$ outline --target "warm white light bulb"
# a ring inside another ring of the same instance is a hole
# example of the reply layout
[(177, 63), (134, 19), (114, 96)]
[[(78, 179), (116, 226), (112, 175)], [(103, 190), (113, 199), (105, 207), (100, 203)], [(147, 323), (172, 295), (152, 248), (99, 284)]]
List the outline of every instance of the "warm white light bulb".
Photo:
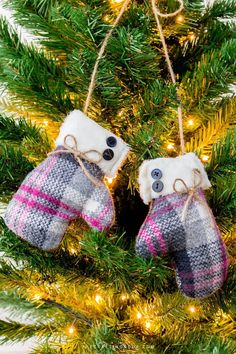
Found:
[(205, 155), (203, 155), (201, 159), (203, 160), (201, 161), (207, 162), (209, 160), (209, 156)]
[(117, 175), (111, 178), (112, 177), (106, 177), (106, 179), (105, 179), (107, 183), (107, 184), (112, 185), (112, 184), (115, 180), (117, 176)]
[(123, 115), (123, 109), (122, 109), (118, 112), (117, 116), (118, 114), (118, 117), (122, 117)]
[(107, 181), (109, 184), (112, 184), (114, 178), (109, 178), (108, 176)]
[(100, 303), (102, 299), (103, 298), (99, 295), (96, 295), (95, 300), (97, 303)]
[(72, 255), (76, 254), (76, 249), (72, 247), (70, 250), (70, 252)]
[(142, 315), (139, 311), (137, 314), (137, 318), (140, 319), (141, 319)]
[(114, 4), (118, 4), (124, 2), (124, 0), (111, 0), (111, 3)]
[(150, 329), (151, 325), (150, 321), (147, 321), (145, 325), (147, 329)]
[(191, 41), (195, 40), (196, 37), (194, 33), (190, 33), (192, 34), (189, 34), (189, 38)]
[(188, 126), (193, 126), (194, 125), (194, 121), (191, 119), (189, 119), (188, 122)]
[(178, 17), (177, 15), (176, 22), (178, 23), (182, 23), (184, 19), (185, 18), (181, 15), (179, 15)]
[(167, 149), (170, 150), (174, 150), (174, 144), (170, 143), (167, 145)]
[(74, 334), (75, 330), (74, 326), (70, 326), (68, 330), (69, 334), (72, 334), (70, 335)]
[(191, 313), (195, 313), (196, 311), (195, 307), (192, 305), (190, 307), (189, 305), (189, 310)]

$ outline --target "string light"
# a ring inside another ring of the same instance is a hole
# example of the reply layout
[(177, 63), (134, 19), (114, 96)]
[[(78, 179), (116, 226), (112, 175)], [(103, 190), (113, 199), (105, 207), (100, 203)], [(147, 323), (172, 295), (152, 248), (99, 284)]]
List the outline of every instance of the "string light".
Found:
[(118, 117), (122, 117), (124, 113), (124, 110), (122, 109), (118, 112), (117, 116), (118, 114)]
[(108, 176), (107, 180), (108, 184), (112, 184), (114, 178), (109, 178)]
[(204, 154), (201, 158), (203, 162), (207, 162), (209, 160), (209, 156), (205, 155)]
[(123, 4), (125, 0), (110, 0), (110, 5), (115, 8), (116, 7), (120, 6), (121, 4), (122, 6), (122, 2)]
[(68, 330), (69, 334), (71, 334), (71, 335), (75, 333), (75, 330), (74, 326), (71, 326)]
[(76, 253), (76, 249), (72, 247), (72, 248), (69, 249), (69, 251), (71, 255), (75, 255)]
[(194, 121), (191, 119), (189, 119), (188, 122), (188, 126), (193, 126), (194, 125)]
[(196, 37), (197, 36), (193, 33), (190, 33), (189, 35), (189, 39), (192, 41), (194, 41)]
[(121, 300), (124, 301), (128, 299), (128, 295), (121, 295)]
[(167, 146), (167, 150), (172, 151), (170, 150), (174, 150), (174, 144), (173, 143), (169, 143)]
[(48, 120), (44, 119), (42, 124), (45, 126), (48, 126)]
[(41, 294), (37, 293), (39, 294), (35, 294), (33, 297), (34, 300), (38, 301), (42, 298)]
[(193, 314), (194, 313), (196, 312), (196, 308), (192, 305), (188, 307), (189, 312)]
[(114, 5), (119, 4), (125, 1), (123, 0), (111, 0), (111, 5)]
[(137, 314), (137, 319), (141, 319), (142, 315), (139, 311)]
[(106, 22), (110, 22), (111, 19), (110, 19), (109, 15), (105, 15), (103, 19), (105, 23)]
[(182, 15), (178, 15), (180, 16), (177, 16), (176, 21), (178, 23), (182, 23), (184, 21), (184, 17)]
[(106, 180), (109, 185), (111, 185), (113, 183), (117, 176), (112, 177), (114, 178), (106, 177)]
[(74, 325), (75, 321), (71, 324), (73, 325), (70, 325), (66, 331), (69, 336), (73, 336), (76, 335), (77, 331), (76, 327)]
[(100, 303), (102, 301), (102, 297), (100, 295), (96, 295), (95, 297), (95, 301), (98, 303)]
[(151, 325), (151, 322), (149, 321), (147, 321), (145, 325), (146, 328), (149, 329), (150, 329)]

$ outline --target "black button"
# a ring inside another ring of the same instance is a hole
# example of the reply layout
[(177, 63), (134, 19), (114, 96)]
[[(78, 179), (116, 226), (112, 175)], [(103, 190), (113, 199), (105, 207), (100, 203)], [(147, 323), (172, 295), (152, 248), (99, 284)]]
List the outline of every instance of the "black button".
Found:
[(108, 161), (112, 159), (114, 157), (114, 153), (113, 150), (109, 149), (105, 149), (107, 150), (104, 150), (103, 154), (103, 158)]
[(117, 139), (115, 137), (111, 136), (107, 138), (106, 141), (107, 145), (110, 147), (115, 147), (117, 144)]
[(162, 181), (158, 180), (153, 182), (152, 187), (153, 191), (158, 193), (162, 191), (164, 187), (164, 183), (163, 185)]
[(154, 169), (151, 173), (152, 178), (155, 179), (160, 179), (162, 177), (162, 173), (160, 169)]

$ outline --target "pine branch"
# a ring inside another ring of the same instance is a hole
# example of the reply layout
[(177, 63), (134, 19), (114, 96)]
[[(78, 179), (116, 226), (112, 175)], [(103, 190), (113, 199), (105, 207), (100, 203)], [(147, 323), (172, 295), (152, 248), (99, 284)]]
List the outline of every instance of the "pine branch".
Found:
[(5, 140), (17, 142), (22, 142), (23, 139), (27, 137), (35, 139), (37, 141), (41, 141), (42, 143), (42, 129), (41, 129), (34, 124), (22, 118), (17, 118), (13, 116), (8, 117), (2, 114), (0, 116), (0, 140)]
[(230, 129), (235, 122), (236, 114), (236, 100), (233, 98), (222, 107), (220, 107), (215, 116), (208, 121), (207, 125), (202, 126), (194, 132), (194, 134), (186, 144), (186, 151), (193, 151), (197, 153), (197, 154), (210, 153), (212, 145), (216, 143), (222, 139), (226, 134), (228, 129)]
[(228, 85), (234, 81), (236, 68), (234, 58), (234, 54), (236, 47), (236, 39), (231, 39), (222, 45), (219, 50), (213, 50), (201, 56), (201, 60), (196, 64), (194, 70), (187, 72), (182, 81), (181, 86), (183, 103), (185, 106), (187, 111), (191, 111), (195, 106), (202, 108), (211, 100), (220, 94), (228, 92)]
[(236, 130), (234, 129), (230, 129), (227, 134), (222, 141), (220, 141), (213, 146), (212, 149), (211, 160), (209, 165), (207, 168), (208, 174), (212, 175), (213, 173), (217, 174), (226, 173), (231, 171), (235, 171), (235, 166), (236, 158), (235, 154), (236, 142)]
[(54, 335), (61, 336), (60, 330), (57, 325), (53, 326), (52, 324), (36, 324), (28, 325), (24, 324), (14, 321), (6, 321), (0, 320), (0, 329), (1, 341), (0, 339), (1, 344), (7, 343), (18, 342), (24, 342), (33, 337), (34, 336), (49, 338)]
[[(168, 47), (170, 52), (175, 73), (179, 75), (180, 78), (184, 76), (187, 71), (191, 71), (196, 62), (200, 61), (203, 54), (209, 53), (209, 51), (214, 50), (222, 45), (231, 39), (235, 38), (234, 19), (236, 15), (235, 6), (232, 1), (215, 1), (213, 6), (209, 6), (207, 10), (203, 1), (185, 1), (184, 6), (185, 9), (182, 21), (178, 22), (178, 17), (174, 19), (172, 18), (163, 20), (165, 38), (166, 36)], [(228, 16), (233, 21), (221, 21)], [(154, 23), (152, 27), (156, 27)], [(167, 10), (163, 12), (168, 12)]]
[(34, 162), (40, 162), (44, 159), (46, 155), (51, 149), (51, 144), (47, 136), (45, 131), (34, 123), (21, 117), (21, 118), (16, 117), (12, 116), (8, 117), (4, 115), (0, 115), (0, 140), (4, 140), (4, 143), (10, 144), (13, 146), (20, 145), (22, 154), (30, 160)]
[[(32, 273), (26, 268), (23, 272), (14, 267), (12, 263), (8, 264), (2, 260), (0, 269), (1, 287), (1, 291), (6, 291), (10, 292), (15, 291), (18, 293), (18, 297), (13, 299), (13, 305), (16, 305), (16, 300), (19, 301), (19, 294), (23, 299), (21, 306), (27, 311), (31, 310), (31, 315), (36, 314), (38, 319), (42, 317), (43, 312), (49, 309), (47, 312), (47, 317), (43, 317), (44, 321), (51, 312), (51, 318), (54, 317), (58, 320), (65, 320), (58, 314), (58, 310), (68, 317), (81, 322), (91, 327), (92, 325), (92, 321), (77, 309), (77, 311), (71, 309), (69, 305), (71, 300), (74, 304), (76, 296), (74, 292), (70, 293), (68, 288), (68, 293), (75, 296), (67, 299), (66, 306), (59, 302), (63, 297), (59, 290), (56, 295), (48, 290), (48, 285), (42, 282), (42, 277), (38, 274)], [(4, 304), (4, 300), (6, 300), (3, 295), (3, 298), (0, 297), (0, 304)], [(7, 306), (12, 309), (12, 304), (8, 301)], [(38, 281), (38, 287), (33, 285)], [(43, 296), (38, 298), (39, 293)], [(20, 311), (18, 306), (18, 316)]]
[[(35, 1), (30, 1), (14, 0), (10, 6), (14, 11), (14, 16), (17, 22), (22, 26), (38, 37), (41, 37), (40, 43), (51, 52), (60, 56), (64, 60), (67, 55), (75, 49), (83, 48), (91, 46), (91, 38), (86, 35), (88, 23), (87, 19), (88, 13), (92, 11), (92, 8), (88, 8), (81, 3), (81, 11), (77, 10), (78, 2), (76, 2), (76, 7), (74, 7), (74, 11), (78, 16), (77, 20), (82, 24), (85, 20), (86, 25), (81, 27), (81, 32), (77, 30), (75, 31), (70, 25), (68, 19), (63, 16), (63, 9), (68, 6), (68, 2), (61, 1), (60, 5), (58, 7), (58, 1), (51, 1), (49, 4), (45, 1), (39, 3)], [(43, 7), (39, 12), (39, 8), (43, 3)]]
[(50, 343), (45, 343), (47, 344), (43, 344), (39, 346), (37, 346), (30, 351), (30, 354), (58, 354), (58, 346), (57, 344), (57, 348), (52, 348), (52, 344)]
[(140, 284), (144, 289), (149, 288), (149, 292), (152, 289), (162, 288), (166, 277), (169, 273), (168, 269), (161, 260), (156, 260), (152, 259), (147, 261), (135, 256), (132, 252), (126, 251), (119, 246), (120, 240), (115, 237), (107, 239), (104, 235), (92, 231), (87, 233), (87, 234), (81, 242), (81, 253), (85, 256), (90, 258), (94, 262), (89, 262), (87, 271), (96, 274), (100, 279), (102, 281), (108, 284), (113, 284), (114, 288), (120, 291), (129, 291), (136, 285)]
[(54, 8), (60, 4), (61, 3), (63, 3), (63, 1), (53, 0), (41, 0), (40, 2), (36, 0), (28, 0), (24, 1), (20, 0), (19, 3), (20, 4), (25, 7), (27, 7), (33, 9), (39, 16), (50, 19), (50, 15)]
[(210, 16), (211, 18), (213, 17), (217, 19), (221, 18), (223, 19), (228, 18), (232, 18), (233, 20), (236, 14), (236, 5), (234, 0), (215, 0), (211, 5), (207, 7), (207, 10), (204, 15), (204, 19), (207, 21), (209, 18)]
[(0, 181), (1, 179), (0, 191), (3, 196), (11, 192), (15, 191), (22, 181), (27, 173), (31, 171), (35, 167), (34, 163), (31, 162), (27, 159), (24, 156), (21, 149), (14, 148), (11, 146), (4, 144), (0, 144)]
[(45, 252), (36, 248), (32, 246), (28, 243), (24, 242), (11, 231), (7, 227), (4, 222), (4, 220), (0, 217), (0, 228), (1, 232), (0, 243), (0, 248), (4, 253), (8, 257), (14, 260), (17, 264), (23, 261), (25, 266), (26, 267), (39, 272), (43, 274), (49, 280), (53, 282), (57, 274), (62, 274), (60, 275), (71, 277), (74, 271), (78, 275), (83, 276), (83, 270), (78, 265), (78, 257), (69, 257), (69, 253), (67, 250), (63, 252), (59, 249), (56, 253), (51, 253)]
[(11, 317), (15, 317), (23, 316), (24, 320), (37, 320), (49, 322), (54, 318), (57, 318), (57, 321), (60, 317), (63, 321), (65, 316), (61, 314), (61, 311), (57, 311), (55, 306), (50, 306), (44, 305), (38, 306), (38, 303), (32, 302), (27, 301), (24, 297), (17, 294), (13, 291), (9, 291), (3, 290), (5, 291), (0, 292), (0, 303), (1, 309), (7, 310)]
[[(17, 102), (22, 101), (22, 105), (32, 110), (32, 106), (43, 112), (46, 112), (55, 119), (54, 115), (60, 113), (65, 113), (74, 107), (70, 99), (69, 89), (65, 83), (65, 70), (57, 66), (52, 59), (46, 57), (42, 51), (26, 44), (22, 44), (17, 34), (9, 25), (6, 20), (0, 18), (1, 30), (0, 55), (2, 63), (2, 67), (0, 75), (0, 80), (7, 88), (11, 94), (11, 98)], [(34, 105), (31, 104), (34, 99)]]
[[(212, 151), (212, 158), (207, 170), (213, 187), (211, 191), (210, 198), (210, 204), (212, 205), (215, 215), (218, 216), (219, 221), (224, 225), (224, 218), (227, 218), (228, 224), (228, 228), (229, 230), (231, 225), (236, 223), (236, 212), (235, 214), (236, 206), (236, 194), (235, 190), (236, 180), (236, 162), (235, 153), (236, 131), (234, 130), (229, 131), (224, 140), (219, 142), (213, 146)], [(221, 206), (224, 205), (224, 208)]]

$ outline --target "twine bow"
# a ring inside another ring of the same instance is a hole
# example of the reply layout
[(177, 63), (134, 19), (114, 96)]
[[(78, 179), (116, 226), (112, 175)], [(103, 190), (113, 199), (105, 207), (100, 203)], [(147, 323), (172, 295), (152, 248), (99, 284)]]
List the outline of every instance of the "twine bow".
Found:
[[(201, 186), (202, 180), (202, 176), (200, 170), (194, 167), (193, 172), (193, 187), (188, 187), (184, 180), (180, 178), (175, 179), (174, 183), (173, 184), (173, 188), (176, 193), (180, 195), (187, 193), (188, 197), (184, 205), (183, 211), (182, 212), (181, 221), (185, 223), (187, 212), (187, 211), (191, 203), (194, 199), (196, 200), (204, 206), (205, 206), (209, 215), (211, 222), (211, 226), (214, 227), (214, 224), (213, 224), (211, 211), (206, 201), (201, 198), (197, 192), (198, 188)], [(181, 183), (184, 188), (180, 190), (177, 187), (177, 182), (181, 182)]]
[[(95, 178), (88, 170), (85, 166), (82, 160), (82, 159), (86, 159), (88, 161), (92, 163), (97, 164), (102, 160), (102, 156), (100, 152), (92, 149), (84, 152), (79, 151), (77, 142), (76, 138), (72, 135), (69, 134), (65, 136), (63, 145), (65, 149), (59, 149), (49, 153), (48, 156), (54, 155), (60, 153), (69, 153), (73, 155), (80, 165), (83, 172), (94, 185), (97, 186), (100, 184), (100, 181)], [(92, 159), (87, 155), (94, 152), (100, 157), (96, 160)], [(71, 147), (67, 142), (68, 138), (72, 139), (75, 147)]]

